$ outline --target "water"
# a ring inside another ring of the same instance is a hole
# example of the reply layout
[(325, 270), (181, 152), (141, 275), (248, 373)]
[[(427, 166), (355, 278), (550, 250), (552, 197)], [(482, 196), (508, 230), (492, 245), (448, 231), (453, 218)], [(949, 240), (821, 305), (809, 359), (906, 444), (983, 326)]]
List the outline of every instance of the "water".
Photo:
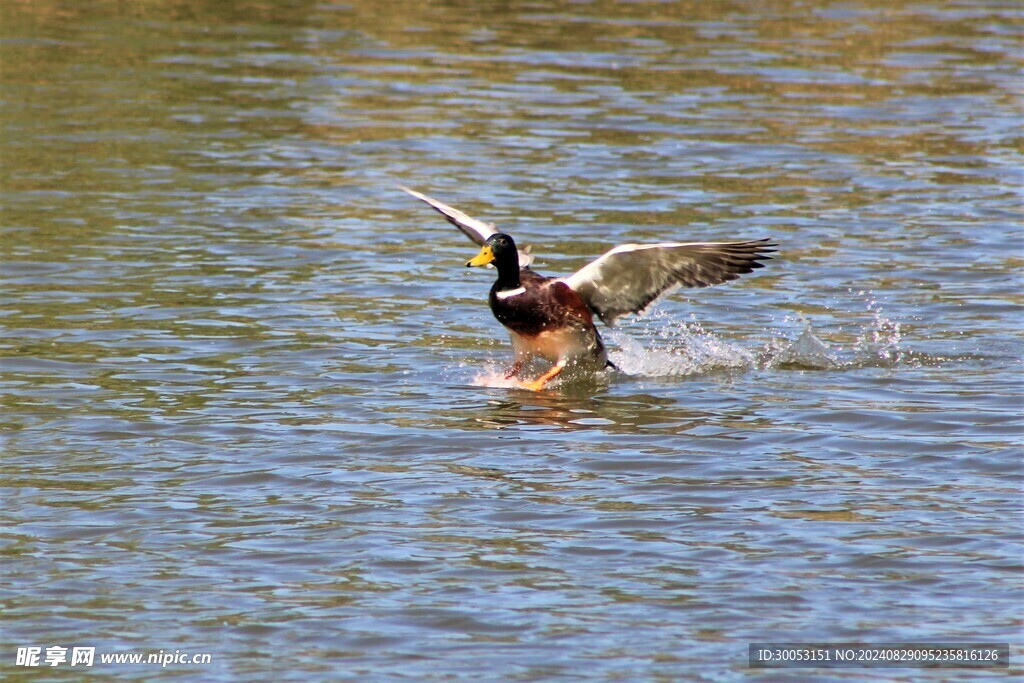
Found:
[[(3, 76), (2, 217), (3, 547), (0, 658), (7, 680), (502, 680), (777, 680), (745, 667), (750, 641), (1011, 641), (1016, 664), (977, 678), (1021, 675), (1021, 191), (1021, 9), (1004, 2), (844, 3), (415, 3), (181, 2), (5, 3), (0, 10)], [(524, 392), (499, 380), (512, 352), (484, 302), (492, 273), (462, 267), (476, 248), (433, 213), (394, 187), (399, 181), (503, 227), (535, 251), (539, 272), (566, 275), (618, 242), (775, 237), (781, 252), (767, 267), (725, 287), (678, 293), (648, 316), (604, 333), (621, 373), (564, 380), (543, 393)], [(124, 652), (211, 653), (211, 664), (16, 667), (19, 645)], [(952, 680), (967, 674), (874, 668), (872, 681)], [(835, 672), (787, 671), (800, 680), (835, 680)]]

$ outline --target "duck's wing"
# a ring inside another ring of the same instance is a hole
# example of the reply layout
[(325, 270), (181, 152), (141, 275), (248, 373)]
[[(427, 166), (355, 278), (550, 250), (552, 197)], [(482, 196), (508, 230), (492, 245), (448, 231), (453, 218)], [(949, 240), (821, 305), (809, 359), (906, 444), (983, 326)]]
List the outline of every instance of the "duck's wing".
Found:
[(399, 184), (399, 189), (427, 204), (445, 217), (447, 221), (454, 225), (477, 245), (482, 246), (486, 239), (498, 231), (495, 225), (474, 218), (461, 211), (423, 194)]
[[(445, 217), (447, 221), (456, 227), (476, 244), (481, 247), (488, 237), (499, 232), (495, 225), (474, 218), (461, 211), (428, 196), (398, 184), (398, 188), (430, 206), (436, 211)], [(530, 246), (519, 250), (519, 260), (521, 268), (527, 268), (533, 261), (533, 257), (530, 253)]]
[(711, 243), (667, 243), (643, 245), (631, 244), (617, 246), (575, 273), (561, 280), (578, 293), (606, 324), (610, 325), (621, 316), (630, 313), (641, 313), (660, 297), (679, 287), (705, 287), (736, 279), (741, 275), (764, 266), (760, 261), (771, 258), (768, 254), (774, 252), (776, 244), (767, 239), (739, 242)]

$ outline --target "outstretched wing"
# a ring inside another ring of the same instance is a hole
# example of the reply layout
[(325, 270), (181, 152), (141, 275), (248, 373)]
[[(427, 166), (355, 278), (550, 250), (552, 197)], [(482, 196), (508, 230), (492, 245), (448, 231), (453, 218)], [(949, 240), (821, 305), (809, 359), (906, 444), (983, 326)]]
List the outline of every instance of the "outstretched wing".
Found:
[(448, 221), (459, 229), (477, 245), (481, 247), (486, 239), (498, 231), (495, 225), (473, 218), (463, 212), (430, 197), (399, 184), (400, 189), (430, 206), (445, 217)]
[[(436, 211), (444, 216), (446, 220), (456, 227), (476, 244), (482, 246), (488, 237), (499, 232), (495, 225), (474, 218), (461, 211), (423, 194), (398, 184), (398, 188), (432, 207)], [(518, 251), (520, 268), (527, 268), (533, 261), (533, 257), (529, 252), (531, 248), (527, 247)]]
[(771, 258), (768, 254), (774, 252), (776, 244), (767, 239), (739, 242), (717, 243), (666, 243), (645, 245), (631, 244), (617, 246), (575, 273), (561, 280), (578, 293), (606, 324), (611, 325), (621, 315), (642, 312), (661, 296), (679, 287), (705, 287), (736, 279), (741, 275), (763, 266), (760, 261)]

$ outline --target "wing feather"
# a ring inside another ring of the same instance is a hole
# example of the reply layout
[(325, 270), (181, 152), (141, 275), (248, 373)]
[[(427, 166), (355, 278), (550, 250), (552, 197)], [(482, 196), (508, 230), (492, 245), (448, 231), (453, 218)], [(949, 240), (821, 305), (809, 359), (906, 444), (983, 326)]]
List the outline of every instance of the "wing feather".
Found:
[[(488, 237), (499, 232), (495, 225), (476, 219), (461, 211), (423, 194), (399, 184), (398, 188), (417, 199), (429, 205), (476, 244), (481, 247)], [(519, 250), (520, 268), (527, 268), (533, 261), (533, 257), (530, 253), (530, 246)]]
[(427, 204), (445, 217), (447, 221), (456, 227), (476, 244), (481, 247), (486, 239), (498, 231), (495, 225), (474, 218), (461, 211), (423, 194), (399, 184), (399, 189)]
[(760, 261), (770, 259), (776, 245), (767, 239), (740, 242), (698, 243), (629, 244), (617, 246), (572, 275), (561, 280), (578, 293), (606, 324), (612, 325), (616, 319), (628, 313), (641, 313), (660, 297), (679, 287), (705, 287), (729, 281), (764, 265)]

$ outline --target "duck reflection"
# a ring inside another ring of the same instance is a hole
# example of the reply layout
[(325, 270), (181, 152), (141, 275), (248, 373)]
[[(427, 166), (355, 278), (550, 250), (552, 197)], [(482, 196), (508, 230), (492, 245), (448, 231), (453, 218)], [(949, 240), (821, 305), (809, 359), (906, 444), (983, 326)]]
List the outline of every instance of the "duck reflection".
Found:
[(676, 434), (718, 422), (724, 415), (704, 410), (692, 410), (679, 405), (672, 399), (647, 394), (609, 395), (606, 388), (582, 387), (574, 384), (558, 392), (512, 392), (502, 399), (490, 399), (482, 410), (478, 407), (472, 416), (466, 415), (466, 422), (473, 422), (476, 428), (484, 427), (502, 429), (549, 429), (573, 431), (598, 430), (604, 433), (636, 434), (639, 429), (653, 433), (667, 433)]

